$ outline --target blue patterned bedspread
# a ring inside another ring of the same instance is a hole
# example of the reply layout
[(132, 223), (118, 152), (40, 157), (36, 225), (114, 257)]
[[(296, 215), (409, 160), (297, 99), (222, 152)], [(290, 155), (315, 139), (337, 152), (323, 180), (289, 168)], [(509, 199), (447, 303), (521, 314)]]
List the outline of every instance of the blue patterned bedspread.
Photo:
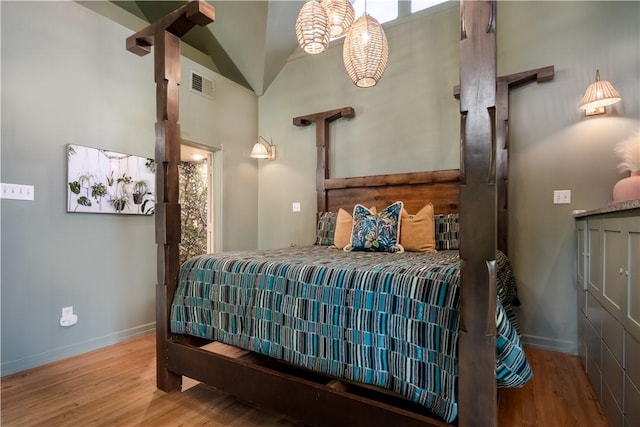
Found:
[[(171, 332), (208, 338), (257, 352), (336, 377), (370, 384), (392, 390), (424, 406), (449, 423), (456, 419), (457, 351), (459, 320), (459, 259), (457, 251), (442, 251), (436, 254), (420, 253), (346, 252), (321, 246), (302, 248), (210, 254), (191, 258), (181, 267), (178, 287), (171, 309)], [(516, 291), (508, 260), (502, 253), (498, 257), (497, 349), (496, 379), (499, 387), (519, 387), (529, 380), (532, 374), (521, 344), (511, 305)]]

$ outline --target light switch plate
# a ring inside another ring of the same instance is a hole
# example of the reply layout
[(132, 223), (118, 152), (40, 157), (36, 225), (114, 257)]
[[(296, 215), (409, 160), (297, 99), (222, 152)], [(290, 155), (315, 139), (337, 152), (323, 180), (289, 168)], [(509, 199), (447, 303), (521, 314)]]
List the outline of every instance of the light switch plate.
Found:
[(298, 202), (293, 202), (292, 205), (292, 211), (295, 212), (300, 212), (301, 210), (301, 204)]
[(34, 200), (34, 186), (30, 185), (25, 185), (5, 183), (0, 183), (0, 199), (27, 200)]

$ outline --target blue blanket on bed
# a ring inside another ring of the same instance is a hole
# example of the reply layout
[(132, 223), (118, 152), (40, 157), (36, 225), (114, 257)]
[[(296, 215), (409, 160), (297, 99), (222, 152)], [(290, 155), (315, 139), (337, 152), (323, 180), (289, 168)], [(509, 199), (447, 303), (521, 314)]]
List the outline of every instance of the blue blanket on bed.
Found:
[[(414, 252), (398, 253), (345, 252), (325, 247), (314, 246), (291, 249), (210, 254), (191, 258), (181, 267), (178, 287), (172, 306), (170, 332), (208, 338), (257, 352), (336, 377), (370, 384), (391, 390), (421, 404), (449, 423), (456, 419), (457, 351), (459, 320), (459, 259), (457, 251), (442, 251), (436, 254)], [(498, 387), (517, 387), (523, 385), (532, 375), (521, 344), (511, 305), (516, 291), (508, 260), (502, 253), (497, 257), (498, 273), (496, 376)]]

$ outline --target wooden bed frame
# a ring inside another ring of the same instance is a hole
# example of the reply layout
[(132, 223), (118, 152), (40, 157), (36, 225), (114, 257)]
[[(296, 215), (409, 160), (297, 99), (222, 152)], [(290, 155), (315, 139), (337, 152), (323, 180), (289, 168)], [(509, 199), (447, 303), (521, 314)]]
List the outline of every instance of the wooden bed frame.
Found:
[[(352, 178), (330, 178), (327, 166), (329, 123), (342, 117), (353, 117), (354, 109), (349, 107), (293, 118), (294, 125), (305, 126), (316, 123), (318, 211), (353, 208), (353, 201), (383, 208), (397, 200), (403, 200), (408, 211), (415, 212), (427, 201), (433, 201), (435, 213), (460, 212), (461, 230), (461, 326), (459, 342), (458, 426), (497, 426), (497, 395), (495, 383), (495, 249), (506, 251), (508, 88), (534, 80), (549, 80), (553, 75), (553, 66), (502, 77), (496, 77), (495, 1), (481, 2), (462, 0), (460, 11), (460, 88), (453, 89), (461, 104), (461, 169)], [(179, 391), (183, 375), (209, 384), (245, 400), (316, 426), (449, 426), (430, 415), (426, 409), (384, 390), (322, 376), (247, 351), (221, 352), (214, 343), (188, 336), (170, 334), (169, 328), (171, 300), (176, 289), (179, 268), (180, 208), (178, 201), (178, 164), (180, 160), (180, 135), (178, 99), (180, 76), (180, 38), (196, 25), (207, 25), (215, 20), (214, 8), (204, 1), (193, 1), (127, 38), (126, 49), (141, 56), (149, 53), (154, 45), (155, 80), (157, 87), (157, 113), (155, 155), (159, 167), (156, 176), (156, 239), (158, 251), (158, 283), (156, 287), (157, 387), (165, 391)]]

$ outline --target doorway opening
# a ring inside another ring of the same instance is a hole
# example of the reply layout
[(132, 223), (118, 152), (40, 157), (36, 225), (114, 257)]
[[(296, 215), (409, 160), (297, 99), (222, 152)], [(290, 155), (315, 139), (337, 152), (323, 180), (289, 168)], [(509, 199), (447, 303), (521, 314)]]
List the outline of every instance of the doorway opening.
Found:
[(179, 201), (181, 208), (181, 241), (179, 247), (180, 265), (192, 256), (215, 252), (220, 249), (219, 243), (221, 243), (220, 228), (221, 196), (221, 192), (216, 190), (221, 187), (221, 168), (219, 164), (220, 148), (207, 146), (190, 141), (183, 140), (181, 146), (181, 160), (178, 166), (179, 178)]

